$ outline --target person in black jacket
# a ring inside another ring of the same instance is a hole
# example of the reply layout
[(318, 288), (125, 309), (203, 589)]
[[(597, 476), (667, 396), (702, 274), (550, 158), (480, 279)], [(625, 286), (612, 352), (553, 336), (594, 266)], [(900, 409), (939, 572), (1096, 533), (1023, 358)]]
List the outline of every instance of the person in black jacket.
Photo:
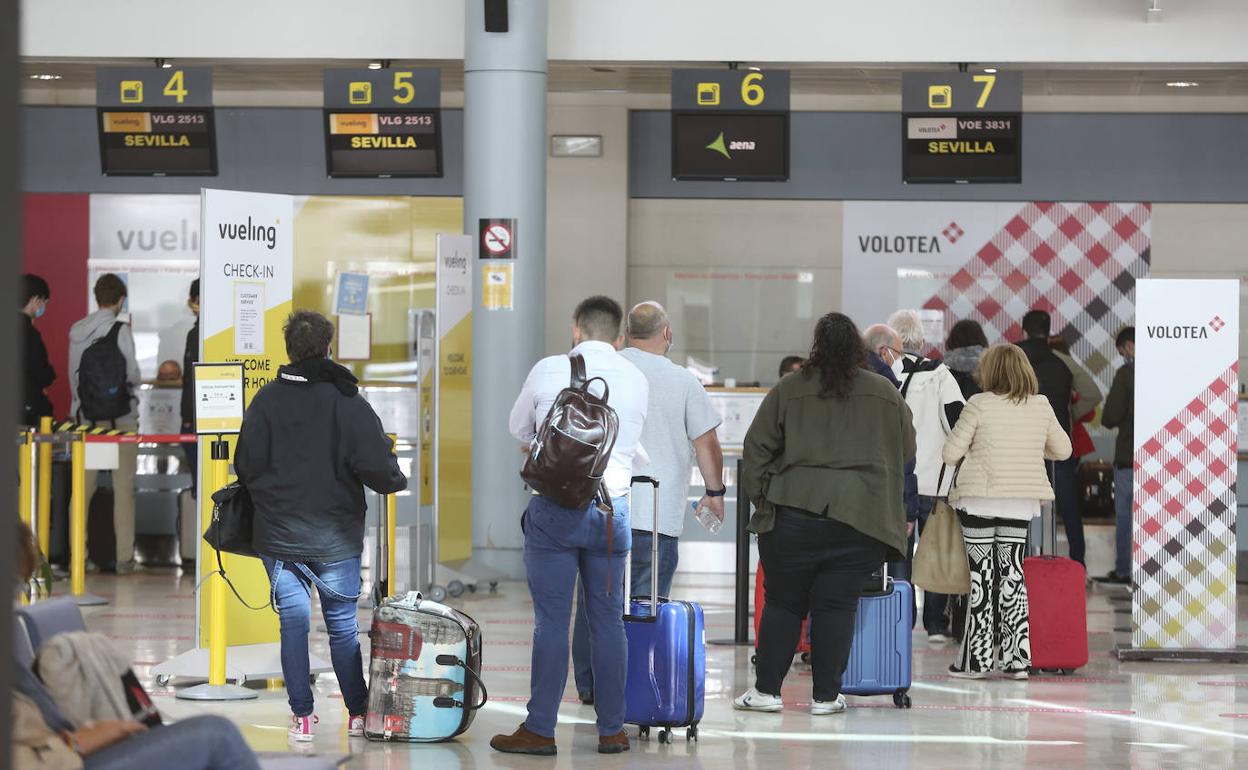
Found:
[[(1071, 369), (1050, 349), (1051, 317), (1048, 312), (1039, 309), (1027, 312), (1022, 319), (1022, 328), (1028, 339), (1017, 344), (1025, 353), (1035, 372), (1039, 385), (1039, 393), (1048, 399), (1060, 425), (1069, 438), (1072, 434), (1072, 418), (1071, 407), (1074, 391), (1074, 379)], [(1079, 502), (1077, 471), (1078, 458), (1054, 462), (1053, 479), (1056, 513), (1062, 518), (1068, 541), (1070, 558), (1083, 564), (1085, 557), (1085, 546)]]
[(19, 325), (22, 330), (20, 341), (24, 355), (23, 380), (23, 398), (19, 423), (31, 427), (39, 427), (40, 418), (53, 415), (53, 407), (45, 391), (56, 379), (56, 373), (50, 362), (47, 350), (41, 335), (34, 325), (33, 320), (42, 317), (50, 300), (50, 288), (46, 281), (37, 275), (25, 274), (22, 278), (22, 288), (19, 298)]
[(1127, 584), (1131, 582), (1131, 564), (1133, 531), (1133, 490), (1135, 326), (1126, 326), (1116, 337), (1116, 348), (1124, 360), (1123, 366), (1117, 370), (1103, 408), (1101, 422), (1105, 428), (1117, 429), (1114, 460), (1114, 497), (1116, 517), (1116, 552), (1115, 567), (1101, 582)]
[(252, 544), (268, 571), (281, 626), (281, 661), (293, 718), (289, 734), (295, 742), (313, 740), (313, 694), (309, 681), (308, 635), (310, 622), (310, 595), (313, 585), (318, 590), (328, 633), (332, 661), (350, 717), (348, 736), (362, 736), (368, 704), (356, 618), (366, 513), (364, 485), (382, 494), (393, 494), (408, 487), (390, 441), (372, 407), (359, 394), (355, 375), (326, 358), (335, 330), (326, 317), (308, 310), (292, 313), (284, 329), (286, 347), (291, 363), (280, 368), (277, 379), (263, 387), (251, 400), (239, 437), (235, 461), (238, 478), (251, 495), (255, 510)]
[[(191, 283), (187, 303), (188, 308), (194, 313), (196, 321), (187, 334), (182, 363), (182, 382), (180, 412), (182, 433), (191, 434), (195, 432), (194, 388), (194, 365), (199, 358), (200, 280), (197, 278)], [(190, 443), (182, 445), (191, 469), (193, 490), (196, 476), (197, 452), (198, 448), (196, 444)]]

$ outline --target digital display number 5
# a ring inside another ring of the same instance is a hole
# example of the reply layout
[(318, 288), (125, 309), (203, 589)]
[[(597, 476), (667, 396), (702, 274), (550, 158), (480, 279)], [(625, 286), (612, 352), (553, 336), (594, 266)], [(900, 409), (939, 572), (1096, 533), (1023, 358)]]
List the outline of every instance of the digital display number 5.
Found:
[(765, 91), (762, 85), (763, 75), (761, 72), (751, 72), (742, 80), (741, 87), (741, 98), (745, 105), (752, 106), (757, 106), (763, 103), (765, 96)]
[(404, 72), (395, 72), (393, 84), (395, 94), (393, 98), (394, 102), (400, 104), (408, 104), (412, 102), (415, 96), (415, 89), (411, 81), (413, 73), (409, 71)]
[(181, 70), (177, 70), (172, 73), (170, 78), (162, 91), (163, 95), (174, 98), (179, 104), (183, 103), (189, 92), (186, 90), (184, 79), (184, 72)]
[(996, 81), (996, 75), (992, 74), (986, 74), (982, 75), (973, 75), (973, 81), (982, 86), (982, 90), (976, 106), (979, 109), (983, 109), (987, 103)]

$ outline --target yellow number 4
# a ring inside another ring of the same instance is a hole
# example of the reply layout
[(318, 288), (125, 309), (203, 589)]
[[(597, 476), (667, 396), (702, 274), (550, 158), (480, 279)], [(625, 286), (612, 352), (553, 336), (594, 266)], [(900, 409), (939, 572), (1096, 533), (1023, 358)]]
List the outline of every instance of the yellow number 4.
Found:
[(185, 87), (184, 80), (184, 74), (182, 70), (177, 70), (172, 75), (163, 90), (163, 94), (166, 96), (174, 97), (180, 105), (188, 94), (188, 92)]
[(977, 109), (983, 109), (987, 103), (996, 81), (996, 75), (992, 74), (986, 74), (984, 75), (973, 75), (973, 81), (982, 85), (983, 87), (981, 94), (977, 102)]

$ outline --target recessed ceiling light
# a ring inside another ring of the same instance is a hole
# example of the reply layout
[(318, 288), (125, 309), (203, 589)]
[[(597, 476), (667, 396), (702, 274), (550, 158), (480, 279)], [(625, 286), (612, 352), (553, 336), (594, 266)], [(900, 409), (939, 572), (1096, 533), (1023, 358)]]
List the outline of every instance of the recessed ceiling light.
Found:
[(31, 74), (29, 78), (33, 80), (46, 81), (50, 81), (61, 80), (63, 76), (57, 74), (45, 73)]
[(368, 69), (373, 70), (379, 70), (383, 68), (383, 65), (381, 61), (373, 61), (368, 64)]
[(989, 67), (991, 68), (984, 68), (983, 72), (990, 74), (995, 74), (998, 72), (997, 68), (993, 68)]
[(1183, 88), (1198, 87), (1200, 83), (1192, 81), (1170, 81), (1166, 82), (1166, 86), (1174, 88)]
[(751, 71), (755, 71), (756, 72), (761, 71), (761, 68), (757, 66), (749, 66), (747, 69)]
[(616, 71), (614, 68), (603, 66), (590, 66), (591, 71), (598, 73), (613, 73)]

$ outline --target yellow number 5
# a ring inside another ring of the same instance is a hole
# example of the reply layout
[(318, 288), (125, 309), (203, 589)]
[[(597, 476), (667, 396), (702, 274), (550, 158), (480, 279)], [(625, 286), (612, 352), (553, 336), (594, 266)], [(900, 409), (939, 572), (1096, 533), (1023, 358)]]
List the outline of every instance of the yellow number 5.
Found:
[(984, 75), (973, 75), (973, 81), (983, 85), (982, 91), (977, 103), (977, 108), (982, 109), (985, 107), (996, 81), (996, 75), (990, 74)]
[(410, 72), (395, 72), (394, 77), (394, 89), (396, 93), (394, 97), (394, 101), (399, 104), (407, 104), (413, 101), (415, 94), (415, 89), (411, 82), (411, 79), (414, 73)]
[(749, 106), (757, 106), (763, 102), (765, 97), (765, 91), (761, 84), (763, 78), (763, 74), (759, 72), (752, 72), (743, 79), (741, 87), (741, 97), (743, 102)]
[(179, 104), (183, 103), (184, 99), (188, 94), (184, 84), (184, 74), (182, 70), (177, 70), (172, 75), (163, 90), (163, 94), (166, 96), (174, 97)]

